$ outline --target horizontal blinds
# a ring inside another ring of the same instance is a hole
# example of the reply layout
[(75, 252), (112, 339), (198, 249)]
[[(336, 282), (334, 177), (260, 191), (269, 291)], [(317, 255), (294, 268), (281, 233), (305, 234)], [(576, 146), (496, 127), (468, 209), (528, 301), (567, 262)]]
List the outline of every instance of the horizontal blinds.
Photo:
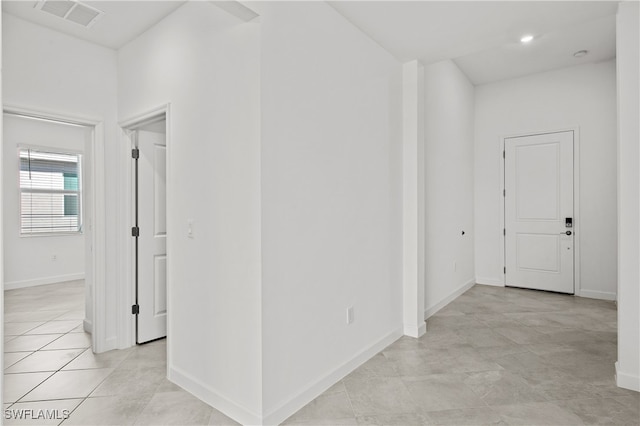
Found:
[(21, 234), (30, 234), (68, 232), (79, 232), (81, 228), (80, 156), (75, 154), (56, 152), (49, 152), (28, 148), (21, 148), (19, 152), (20, 168), (20, 179)]

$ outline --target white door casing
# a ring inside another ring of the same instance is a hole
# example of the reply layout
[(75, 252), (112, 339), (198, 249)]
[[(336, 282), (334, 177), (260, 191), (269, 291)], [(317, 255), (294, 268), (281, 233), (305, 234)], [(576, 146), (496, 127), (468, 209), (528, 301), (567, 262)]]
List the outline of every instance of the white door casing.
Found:
[(166, 218), (166, 136), (161, 133), (143, 130), (138, 130), (137, 141), (139, 151), (138, 168), (138, 224), (139, 228), (138, 247), (138, 298), (139, 312), (137, 320), (137, 344), (165, 337), (167, 328), (166, 319), (167, 315), (166, 286), (167, 281)]
[(571, 218), (574, 225), (574, 184), (573, 180), (574, 142), (574, 131), (561, 132), (509, 138), (505, 138), (505, 245), (506, 285), (574, 294), (574, 227), (566, 227), (566, 219)]

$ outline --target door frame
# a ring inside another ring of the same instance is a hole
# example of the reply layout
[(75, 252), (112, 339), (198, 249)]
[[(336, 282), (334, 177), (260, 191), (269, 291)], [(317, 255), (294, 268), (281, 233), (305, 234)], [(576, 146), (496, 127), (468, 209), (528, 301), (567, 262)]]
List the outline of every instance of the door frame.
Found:
[[(120, 252), (119, 258), (121, 266), (117, 300), (118, 312), (117, 319), (118, 347), (122, 349), (136, 345), (136, 318), (131, 311), (131, 306), (135, 304), (135, 276), (136, 272), (133, 258), (135, 247), (135, 242), (131, 235), (130, 230), (134, 225), (135, 206), (133, 202), (135, 187), (131, 154), (132, 142), (128, 134), (134, 128), (156, 118), (164, 115), (166, 122), (166, 150), (167, 159), (166, 178), (167, 184), (166, 205), (166, 216), (168, 225), (173, 216), (171, 205), (171, 194), (168, 187), (172, 177), (170, 156), (171, 148), (171, 104), (167, 103), (136, 115), (118, 123), (120, 129), (122, 169), (120, 187), (122, 192), (119, 197), (120, 205), (120, 211), (118, 229), (123, 230), (124, 237), (119, 244)], [(172, 263), (170, 252), (172, 252), (172, 240), (167, 232), (167, 294), (170, 294), (172, 283), (171, 277)], [(167, 336), (170, 336), (171, 299), (167, 296)], [(170, 352), (167, 346), (167, 357)]]
[[(573, 226), (574, 238), (574, 296), (581, 296), (580, 255), (581, 222), (580, 209), (580, 139), (579, 126), (570, 127), (550, 130), (525, 132), (505, 135), (501, 137), (500, 152), (501, 163), (500, 161), (501, 172), (500, 193), (504, 194), (506, 183), (506, 159), (503, 154), (506, 149), (506, 140), (511, 138), (533, 136), (564, 132), (573, 132), (573, 186), (574, 222)], [(506, 225), (506, 205), (504, 196), (500, 196), (501, 224), (501, 228), (505, 229)], [(506, 263), (506, 236), (503, 231), (501, 249), (501, 258), (504, 266)], [(506, 287), (506, 273), (503, 273), (502, 285)]]
[[(83, 320), (83, 328), (91, 333), (91, 343), (93, 352), (98, 353), (109, 349), (106, 334), (106, 306), (98, 302), (104, 301), (106, 266), (106, 231), (105, 210), (106, 204), (105, 181), (105, 159), (104, 152), (105, 144), (104, 121), (99, 118), (66, 114), (27, 107), (8, 104), (3, 104), (3, 113), (70, 124), (85, 126), (92, 129), (92, 154), (89, 162), (91, 179), (89, 187), (91, 194), (91, 213), (89, 217), (91, 224), (90, 232), (93, 250), (89, 256), (85, 247), (85, 263), (91, 263), (91, 278), (93, 285), (93, 293), (85, 297), (85, 310), (87, 298), (92, 304), (91, 315)], [(91, 291), (85, 285), (85, 292)]]

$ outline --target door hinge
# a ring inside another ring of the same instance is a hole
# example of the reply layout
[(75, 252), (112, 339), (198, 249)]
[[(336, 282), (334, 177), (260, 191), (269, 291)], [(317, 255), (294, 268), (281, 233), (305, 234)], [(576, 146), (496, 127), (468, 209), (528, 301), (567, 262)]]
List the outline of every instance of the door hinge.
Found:
[(507, 266), (503, 267), (503, 273), (506, 274), (506, 267)]
[(506, 189), (503, 189), (503, 197), (506, 197)]
[(507, 151), (503, 150), (503, 159), (507, 158), (506, 157), (506, 152)]
[(139, 237), (140, 233), (139, 227), (135, 226), (136, 227), (132, 227), (131, 232), (133, 237)]
[(133, 305), (132, 306), (132, 314), (135, 315), (139, 314), (139, 305), (137, 304)]
[(133, 159), (139, 159), (139, 149), (137, 148), (133, 148), (131, 154)]
[(506, 228), (503, 228), (503, 235), (506, 236)]

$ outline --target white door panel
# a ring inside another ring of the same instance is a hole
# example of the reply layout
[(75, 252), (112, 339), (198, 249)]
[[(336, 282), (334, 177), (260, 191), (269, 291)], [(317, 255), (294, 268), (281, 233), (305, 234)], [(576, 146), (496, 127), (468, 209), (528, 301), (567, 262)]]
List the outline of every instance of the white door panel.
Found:
[(142, 343), (166, 336), (166, 152), (166, 142), (164, 134), (139, 129), (137, 139), (139, 152), (138, 167), (138, 224), (139, 228), (138, 247), (138, 299), (139, 311), (137, 323), (137, 342)]
[(566, 227), (566, 218), (573, 218), (573, 131), (554, 133), (505, 139), (505, 238), (506, 284), (510, 286), (574, 293), (574, 272), (573, 227)]

